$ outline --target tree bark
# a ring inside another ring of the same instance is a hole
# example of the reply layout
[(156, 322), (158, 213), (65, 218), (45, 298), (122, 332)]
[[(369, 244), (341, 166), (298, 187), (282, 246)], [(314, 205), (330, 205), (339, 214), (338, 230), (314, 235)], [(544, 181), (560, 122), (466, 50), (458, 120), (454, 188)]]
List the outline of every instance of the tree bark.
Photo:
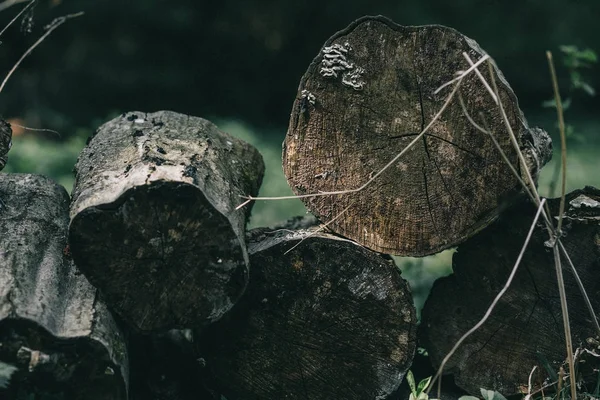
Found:
[[(353, 23), (327, 41), (302, 78), (292, 110), (290, 122), (284, 145), (284, 171), (293, 190), (297, 195), (357, 189), (363, 185), (415, 139), (441, 108), (453, 86), (447, 87), (436, 94), (436, 89), (454, 78), (456, 72), (470, 68), (462, 53), (466, 52), (474, 62), (486, 54), (477, 43), (454, 30), (443, 26), (403, 27), (383, 17), (365, 17)], [(464, 114), (457, 97), (417, 144), (363, 191), (342, 195), (303, 198), (308, 208), (324, 221), (332, 220), (348, 207), (344, 214), (329, 225), (332, 230), (379, 252), (407, 256), (424, 256), (455, 246), (492, 222), (506, 203), (514, 199), (521, 188), (489, 137), (472, 126)], [(517, 98), (497, 67), (493, 65), (494, 74), (508, 119), (535, 179), (538, 171), (552, 155), (550, 137), (540, 129), (530, 129), (518, 106)], [(482, 126), (482, 117), (509, 159), (523, 175), (497, 106), (474, 72), (464, 79), (459, 91), (470, 115)], [(485, 63), (480, 69), (485, 77), (489, 77)]]
[(0, 171), (3, 169), (7, 162), (8, 158), (8, 151), (10, 150), (12, 142), (12, 129), (10, 124), (4, 120), (0, 118)]
[[(255, 398), (267, 399), (392, 399), (412, 361), (416, 346), (416, 315), (408, 286), (392, 262), (347, 240), (322, 233), (309, 237), (309, 231), (299, 231), (258, 229), (252, 232), (253, 238), (249, 248), (251, 262), (250, 283), (244, 295), (233, 309), (220, 321), (206, 328), (200, 341), (200, 352), (215, 386), (230, 400)], [(291, 250), (302, 239), (307, 239), (297, 247)]]
[[(545, 360), (556, 373), (566, 358), (563, 327), (552, 248), (544, 225), (538, 224), (511, 286), (501, 299), (487, 322), (463, 344), (447, 364), (446, 373), (453, 374), (457, 384), (473, 394), (479, 394), (479, 388), (496, 389), (506, 396), (526, 392), (529, 374), (534, 366), (538, 367), (533, 379), (536, 389), (545, 378)], [(504, 285), (516, 261), (536, 211), (534, 205), (523, 203), (509, 210), (493, 225), (460, 246), (453, 259), (454, 274), (436, 282), (423, 310), (421, 338), (436, 368), (457, 340), (480, 319)], [(600, 263), (600, 191), (590, 187), (567, 194), (566, 209), (562, 241), (570, 256), (597, 313), (600, 307), (598, 267)], [(587, 344), (587, 338), (597, 336), (589, 314), (566, 260), (562, 256), (562, 262), (574, 345), (578, 347)], [(559, 199), (548, 200), (553, 221), (558, 215)], [(599, 367), (597, 360), (578, 364), (580, 377), (585, 368)]]
[(150, 114), (135, 112), (125, 114), (101, 126), (78, 159), (71, 211), (70, 241), (74, 259), (81, 270), (105, 295), (108, 303), (130, 326), (142, 331), (150, 331), (199, 326), (218, 319), (234, 304), (246, 286), (248, 273), (248, 259), (244, 235), (249, 208), (234, 210), (241, 201), (240, 195), (256, 194), (261, 183), (264, 167), (260, 154), (251, 146), (218, 130), (216, 126), (203, 119), (165, 111)]
[(62, 396), (69, 399), (126, 399), (128, 375), (127, 353), (123, 337), (96, 290), (76, 268), (69, 255), (66, 238), (69, 219), (69, 197), (64, 188), (42, 176), (21, 174), (2, 174), (0, 178), (0, 195), (5, 205), (0, 211), (0, 361), (18, 369), (11, 375), (8, 388), (0, 389), (0, 398), (20, 399), (30, 395)]

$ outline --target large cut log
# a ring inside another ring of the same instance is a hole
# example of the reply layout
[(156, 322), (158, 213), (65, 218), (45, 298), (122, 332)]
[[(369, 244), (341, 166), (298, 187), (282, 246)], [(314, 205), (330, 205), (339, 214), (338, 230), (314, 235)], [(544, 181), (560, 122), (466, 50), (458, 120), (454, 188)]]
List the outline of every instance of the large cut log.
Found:
[(244, 235), (249, 209), (235, 211), (242, 194), (257, 193), (262, 178), (264, 167), (260, 154), (250, 145), (223, 132), (207, 120), (171, 112), (164, 111), (150, 114), (135, 112), (127, 113), (101, 126), (79, 157), (76, 167), (76, 180), (73, 192), (69, 238), (74, 259), (79, 268), (104, 295), (108, 304), (131, 326), (142, 331), (162, 330), (198, 326), (218, 319), (234, 304), (246, 286), (248, 273), (248, 259)]
[[(552, 248), (544, 225), (538, 224), (511, 286), (497, 305), (488, 321), (463, 344), (447, 364), (446, 373), (453, 374), (457, 384), (477, 396), (480, 388), (495, 389), (507, 396), (527, 390), (528, 377), (533, 367), (538, 366), (533, 382), (538, 389), (545, 376), (547, 364), (556, 372), (566, 358), (563, 327)], [(495, 224), (458, 247), (453, 260), (454, 274), (435, 283), (423, 311), (421, 338), (436, 368), (459, 338), (481, 318), (504, 285), (515, 263), (535, 214), (535, 207), (529, 203), (521, 204), (506, 212)], [(600, 310), (600, 191), (591, 187), (568, 194), (563, 241), (596, 311)], [(580, 346), (596, 334), (589, 314), (566, 260), (562, 258), (566, 291), (574, 346)], [(559, 198), (548, 201), (553, 218), (558, 215)]]
[[(246, 399), (343, 399), (348, 400), (393, 399), (412, 360), (416, 345), (416, 314), (408, 287), (393, 262), (350, 241), (325, 234), (308, 237), (309, 231), (269, 230), (253, 230), (253, 240), (249, 247), (251, 263), (250, 282), (244, 295), (233, 309), (221, 320), (206, 328), (200, 341), (200, 353), (215, 387), (229, 400)], [(301, 239), (307, 239), (294, 249)]]
[[(284, 145), (284, 171), (293, 190), (298, 195), (356, 189), (363, 185), (415, 139), (441, 108), (453, 86), (449, 86), (435, 94), (436, 89), (454, 78), (457, 71), (469, 69), (469, 65), (461, 53), (466, 52), (474, 62), (486, 54), (477, 43), (454, 30), (443, 26), (402, 27), (382, 17), (364, 17), (328, 40), (307, 70), (300, 83)], [(390, 168), (360, 192), (304, 198), (306, 206), (323, 221), (333, 220), (329, 228), (374, 250), (389, 254), (420, 256), (432, 254), (456, 245), (488, 225), (520, 189), (517, 180), (503, 161), (492, 140), (472, 126), (464, 114), (456, 97), (443, 114), (419, 141)], [(534, 177), (551, 155), (549, 136), (539, 128), (530, 129), (518, 106), (517, 98), (495, 64), (494, 73), (503, 105)], [(518, 167), (517, 157), (495, 103), (473, 72), (463, 80), (460, 91), (470, 115), (482, 124), (480, 113), (511, 162)], [(485, 64), (480, 68), (488, 76)]]
[(69, 255), (66, 238), (69, 219), (69, 197), (64, 188), (42, 176), (19, 174), (2, 174), (0, 178), (0, 195), (5, 205), (0, 211), (0, 363), (12, 371), (8, 387), (0, 390), (0, 399), (33, 398), (96, 399), (127, 399), (127, 354), (124, 339), (96, 290), (76, 268)]

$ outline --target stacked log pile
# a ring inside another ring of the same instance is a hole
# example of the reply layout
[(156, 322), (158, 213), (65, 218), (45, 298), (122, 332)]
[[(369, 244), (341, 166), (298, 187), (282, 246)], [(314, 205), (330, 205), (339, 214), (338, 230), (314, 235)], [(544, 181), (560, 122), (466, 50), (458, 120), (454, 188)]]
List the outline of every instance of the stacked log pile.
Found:
[[(46, 392), (81, 399), (274, 399), (394, 399), (404, 396), (401, 385), (417, 349), (417, 322), (410, 289), (388, 254), (422, 256), (460, 245), (454, 259), (456, 274), (437, 284), (426, 307), (420, 334), (435, 367), (499, 289), (517, 253), (535, 209), (523, 195), (519, 181), (497, 151), (500, 147), (521, 177), (536, 176), (551, 154), (551, 142), (544, 130), (528, 127), (512, 90), (495, 64), (491, 70), (517, 142), (511, 142), (495, 101), (474, 72), (461, 79), (457, 94), (465, 102), (446, 101), (454, 86), (436, 90), (472, 64), (487, 55), (473, 40), (442, 26), (402, 27), (382, 17), (365, 17), (328, 39), (300, 82), (284, 144), (283, 167), (291, 187), (326, 227), (326, 232), (299, 218), (281, 227), (245, 231), (251, 207), (238, 208), (243, 196), (256, 197), (265, 167), (257, 150), (203, 119), (165, 111), (153, 113), (129, 112), (100, 126), (79, 156), (70, 207), (67, 192), (45, 178), (31, 175), (2, 175), (0, 183), (0, 362), (12, 371), (0, 380), (0, 394), (16, 397)], [(498, 314), (457, 354), (448, 368), (461, 388), (478, 395), (480, 387), (518, 393), (538, 356), (557, 364), (563, 358), (553, 274), (542, 231), (538, 229), (519, 281), (501, 305)], [(599, 258), (599, 191), (591, 188), (570, 194), (564, 242), (583, 278), (591, 281)], [(573, 313), (574, 335), (583, 341), (594, 333), (585, 313)], [(480, 117), (493, 137), (479, 132), (464, 113)], [(523, 152), (526, 162), (518, 162), (518, 151)], [(575, 305), (582, 300), (573, 294), (570, 299)]]

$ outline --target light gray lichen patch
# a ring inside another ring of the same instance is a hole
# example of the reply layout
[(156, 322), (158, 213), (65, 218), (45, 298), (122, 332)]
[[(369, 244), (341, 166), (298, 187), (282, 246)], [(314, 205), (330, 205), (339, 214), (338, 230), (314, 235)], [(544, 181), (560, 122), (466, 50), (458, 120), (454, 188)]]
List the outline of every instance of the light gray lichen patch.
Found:
[(578, 209), (583, 207), (596, 208), (600, 208), (600, 202), (599, 202), (584, 195), (580, 195), (569, 203), (571, 207)]
[(301, 93), (301, 99), (306, 101), (310, 104), (314, 106), (316, 102), (316, 96), (308, 90), (304, 89)]
[(348, 41), (343, 44), (334, 44), (330, 46), (325, 46), (322, 51), (323, 56), (321, 63), (320, 73), (323, 77), (336, 79), (341, 75), (341, 81), (344, 86), (350, 87), (356, 90), (362, 90), (366, 84), (363, 78), (365, 72), (364, 68), (358, 66), (350, 60), (350, 55), (352, 48)]

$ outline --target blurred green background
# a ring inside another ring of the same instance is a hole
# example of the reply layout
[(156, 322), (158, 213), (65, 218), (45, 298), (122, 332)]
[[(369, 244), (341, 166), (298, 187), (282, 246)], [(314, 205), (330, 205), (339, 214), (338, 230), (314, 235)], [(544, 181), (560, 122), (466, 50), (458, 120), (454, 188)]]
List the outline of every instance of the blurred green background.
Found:
[[(404, 25), (435, 23), (450, 26), (475, 39), (494, 58), (512, 86), (531, 125), (543, 126), (557, 140), (555, 110), (541, 105), (553, 96), (544, 51), (553, 50), (556, 59), (561, 91), (571, 102), (565, 116), (570, 128), (569, 145), (568, 190), (588, 185), (600, 186), (598, 153), (600, 149), (600, 100), (588, 88), (600, 87), (599, 69), (591, 59), (576, 61), (558, 46), (569, 45), (600, 52), (597, 18), (600, 14), (600, 1), (590, 0), (567, 3), (563, 1), (496, 1), (436, 0), (421, 2), (332, 0), (326, 1), (225, 0), (217, 2), (182, 0), (161, 1), (127, 0), (39, 0), (31, 17), (14, 25), (1, 37), (0, 68), (5, 72), (43, 32), (43, 27), (58, 16), (79, 11), (87, 13), (62, 25), (25, 60), (0, 94), (0, 114), (14, 124), (57, 130), (59, 134), (44, 132), (23, 132), (15, 126), (16, 135), (5, 172), (36, 172), (51, 176), (70, 190), (73, 182), (72, 167), (89, 134), (104, 122), (125, 111), (154, 111), (166, 109), (208, 118), (225, 130), (255, 145), (263, 155), (267, 169), (260, 195), (278, 196), (292, 194), (281, 171), (281, 145), (300, 78), (327, 38), (364, 14), (383, 14)], [(418, 307), (422, 304), (434, 278), (451, 272), (451, 251), (423, 259), (397, 259), (413, 289)], [(250, 226), (266, 226), (306, 212), (299, 200), (255, 204)], [(543, 171), (540, 181), (540, 193), (548, 195), (558, 156)], [(0, 11), (0, 24), (5, 25), (25, 3)]]

